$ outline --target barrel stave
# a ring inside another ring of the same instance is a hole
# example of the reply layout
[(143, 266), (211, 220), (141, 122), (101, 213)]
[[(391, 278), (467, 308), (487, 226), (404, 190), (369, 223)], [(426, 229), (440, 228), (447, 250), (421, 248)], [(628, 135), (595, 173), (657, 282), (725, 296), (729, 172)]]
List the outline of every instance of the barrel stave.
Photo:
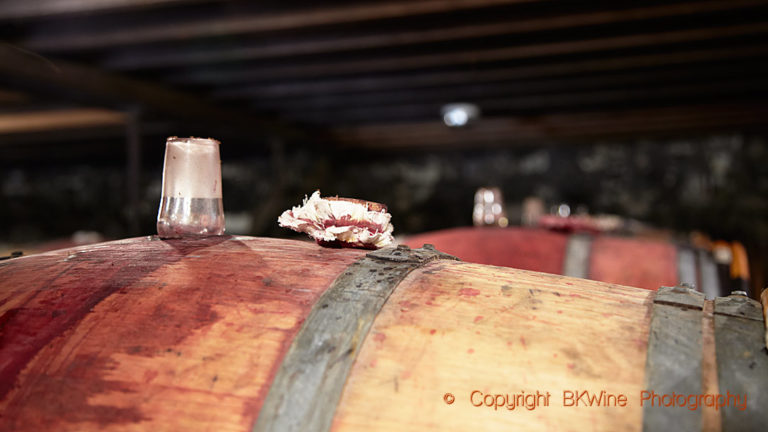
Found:
[[(643, 384), (652, 292), (552, 275), (463, 263), (439, 262), (414, 272), (395, 291), (376, 320), (347, 381), (332, 430), (336, 432), (360, 430), (386, 431), (477, 430), (480, 424), (483, 430), (640, 430), (642, 413), (637, 400)], [(550, 406), (529, 410), (519, 407), (512, 411), (472, 405), (471, 395), (475, 390), (488, 394), (512, 394), (550, 391)], [(593, 408), (563, 407), (563, 393), (566, 389), (627, 394), (632, 402), (625, 407)], [(446, 393), (452, 393), (456, 400), (449, 405), (442, 399)]]
[[(249, 430), (255, 419), (272, 378), (299, 327), (320, 295), (343, 270), (362, 255), (361, 251), (322, 250), (313, 244), (264, 239), (223, 237), (210, 239), (166, 241), (144, 238), (127, 240), (102, 247), (76, 249), (20, 259), (12, 265), (25, 267), (0, 281), (0, 291), (26, 300), (15, 302), (16, 315), (6, 317), (0, 358), (17, 358), (16, 371), (4, 367), (3, 381), (11, 384), (0, 405), (4, 426), (14, 430)], [(48, 275), (42, 278), (30, 270), (41, 261), (45, 262), (40, 271)], [(24, 275), (33, 275), (31, 283), (24, 281)]]

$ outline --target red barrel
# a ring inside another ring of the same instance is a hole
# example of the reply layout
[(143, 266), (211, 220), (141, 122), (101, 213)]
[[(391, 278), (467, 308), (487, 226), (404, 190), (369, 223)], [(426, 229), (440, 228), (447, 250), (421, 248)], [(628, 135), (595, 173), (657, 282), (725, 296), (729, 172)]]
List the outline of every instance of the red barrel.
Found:
[(579, 277), (605, 282), (656, 290), (660, 286), (671, 286), (681, 282), (703, 285), (713, 281), (704, 281), (699, 269), (701, 260), (708, 258), (698, 256), (693, 250), (665, 241), (653, 239), (621, 237), (604, 235), (568, 234), (539, 229), (519, 228), (481, 228), (465, 227), (426, 233), (410, 237), (404, 242), (412, 247), (433, 243), (437, 249), (456, 256), (464, 261)]

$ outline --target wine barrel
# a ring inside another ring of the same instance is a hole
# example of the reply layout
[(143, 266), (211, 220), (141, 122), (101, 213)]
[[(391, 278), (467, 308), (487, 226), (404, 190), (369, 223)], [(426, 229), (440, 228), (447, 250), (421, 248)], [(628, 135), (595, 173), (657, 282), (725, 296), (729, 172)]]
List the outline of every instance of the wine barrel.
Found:
[(670, 286), (680, 283), (686, 283), (697, 286), (711, 298), (725, 293), (718, 280), (716, 266), (709, 252), (678, 245), (655, 239), (633, 238), (604, 235), (572, 234), (532, 228), (485, 228), (463, 227), (419, 234), (405, 239), (404, 243), (413, 247), (426, 243), (432, 244), (441, 250), (470, 262), (565, 275), (654, 290), (661, 286)]
[[(403, 246), (373, 252), (323, 248), (311, 243), (273, 239), (226, 236), (163, 241), (149, 236), (12, 259), (0, 263), (0, 430), (26, 431), (145, 430), (287, 431), (604, 430), (756, 430), (766, 423), (768, 355), (764, 352), (760, 306), (739, 295), (707, 302), (702, 295), (683, 287), (652, 291), (542, 273), (462, 262), (429, 247), (413, 250)], [(738, 395), (716, 410), (699, 395)], [(677, 407), (659, 407), (672, 398)]]

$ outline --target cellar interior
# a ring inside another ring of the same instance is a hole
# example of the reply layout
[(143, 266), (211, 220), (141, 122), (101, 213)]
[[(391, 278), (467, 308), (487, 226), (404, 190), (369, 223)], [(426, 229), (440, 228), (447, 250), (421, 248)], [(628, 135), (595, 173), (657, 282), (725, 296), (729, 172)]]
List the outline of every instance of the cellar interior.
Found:
[(765, 431), (768, 417), (768, 0), (629, 0), (625, 1), (483, 0), (294, 0), (0, 0), (0, 431), (442, 432), (447, 431)]
[[(398, 240), (423, 233), (472, 226), (475, 197), (479, 188), (499, 188), (505, 226), (532, 225), (526, 204), (534, 202), (542, 215), (610, 217), (613, 235), (650, 238), (707, 249), (718, 241), (742, 244), (748, 257), (749, 293), (756, 298), (764, 285), (768, 253), (768, 144), (767, 122), (768, 4), (758, 0), (582, 2), (501, 0), (341, 1), (254, 2), (215, 0), (112, 0), (70, 1), (0, 1), (0, 256), (32, 253), (101, 241), (155, 234), (167, 136), (211, 137), (221, 141), (223, 200), (228, 234), (300, 239), (301, 235), (277, 226), (277, 217), (317, 189), (324, 195), (364, 199), (387, 204)], [(549, 229), (571, 233), (581, 228), (567, 224)]]

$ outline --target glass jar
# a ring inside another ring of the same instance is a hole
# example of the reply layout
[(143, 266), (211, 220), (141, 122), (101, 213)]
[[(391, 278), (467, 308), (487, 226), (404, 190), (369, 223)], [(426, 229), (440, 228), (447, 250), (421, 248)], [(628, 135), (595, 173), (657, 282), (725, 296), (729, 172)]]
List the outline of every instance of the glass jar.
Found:
[(162, 238), (178, 238), (188, 236), (205, 236), (222, 235), (225, 230), (225, 222), (223, 210), (221, 179), (221, 164), (219, 152), (219, 141), (213, 139), (169, 137), (166, 144), (161, 203), (159, 208), (157, 224), (158, 235)]

